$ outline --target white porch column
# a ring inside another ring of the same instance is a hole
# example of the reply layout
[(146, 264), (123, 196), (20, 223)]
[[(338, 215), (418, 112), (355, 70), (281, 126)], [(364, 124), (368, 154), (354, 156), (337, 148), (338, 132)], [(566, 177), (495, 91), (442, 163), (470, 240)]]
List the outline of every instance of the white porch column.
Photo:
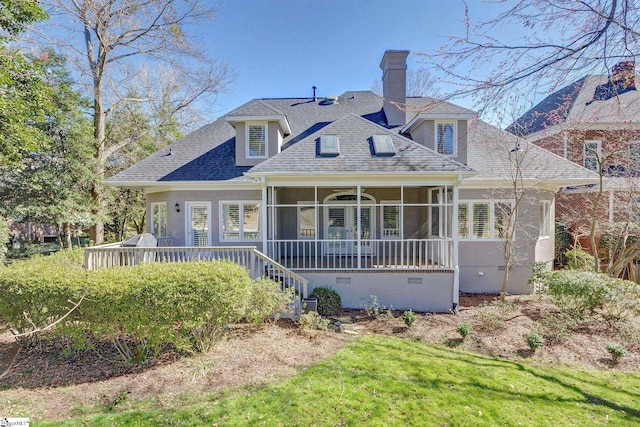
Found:
[(359, 184), (357, 187), (357, 211), (356, 220), (357, 224), (356, 227), (358, 234), (357, 241), (357, 245), (358, 269), (361, 269), (361, 229), (360, 230), (361, 224), (361, 187)]
[(268, 249), (267, 243), (268, 237), (268, 217), (267, 213), (269, 208), (267, 193), (266, 179), (263, 175), (261, 178), (262, 201), (261, 218), (262, 228), (263, 226), (262, 234), (262, 238), (263, 246), (262, 251), (269, 256), (273, 256)]
[(459, 179), (453, 186), (453, 209), (452, 222), (453, 256), (454, 273), (453, 292), (452, 299), (454, 312), (457, 312), (459, 301), (459, 264), (458, 253), (459, 235), (458, 212), (458, 207), (459, 193), (458, 186), (461, 180), (461, 176)]

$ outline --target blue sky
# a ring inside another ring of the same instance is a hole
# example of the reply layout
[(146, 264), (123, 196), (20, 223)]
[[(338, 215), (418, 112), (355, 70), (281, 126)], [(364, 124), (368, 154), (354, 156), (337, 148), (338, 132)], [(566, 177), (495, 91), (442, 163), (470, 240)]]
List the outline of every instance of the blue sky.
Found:
[[(413, 52), (432, 52), (445, 43), (448, 35), (464, 33), (464, 3), (460, 0), (385, 0), (221, 0), (211, 3), (218, 11), (218, 18), (206, 31), (204, 36), (212, 56), (226, 62), (240, 73), (237, 81), (218, 97), (213, 115), (219, 116), (253, 98), (272, 97), (311, 97), (313, 85), (318, 86), (318, 96), (338, 95), (348, 90), (370, 90), (373, 81), (381, 76), (379, 64), (385, 49), (407, 49)], [(468, 0), (473, 19), (485, 19), (495, 8), (476, 0)], [(408, 67), (419, 68), (418, 59), (411, 54)]]

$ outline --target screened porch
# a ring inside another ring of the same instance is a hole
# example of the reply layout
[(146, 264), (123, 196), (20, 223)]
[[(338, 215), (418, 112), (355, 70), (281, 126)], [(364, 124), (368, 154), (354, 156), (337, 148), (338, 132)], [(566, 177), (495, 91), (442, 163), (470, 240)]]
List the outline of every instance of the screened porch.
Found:
[(283, 187), (270, 186), (266, 188), (266, 254), (286, 267), (295, 270), (453, 270), (455, 264), (454, 249), (454, 185), (424, 186), (401, 186)]

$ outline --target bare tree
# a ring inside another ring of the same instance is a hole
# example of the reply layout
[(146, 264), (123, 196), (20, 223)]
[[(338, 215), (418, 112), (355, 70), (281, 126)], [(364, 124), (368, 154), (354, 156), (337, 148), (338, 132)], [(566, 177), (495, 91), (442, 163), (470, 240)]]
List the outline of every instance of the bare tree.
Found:
[(93, 99), (94, 154), (97, 161), (92, 193), (97, 209), (95, 213), (96, 223), (90, 234), (96, 245), (104, 241), (104, 208), (106, 200), (101, 183), (105, 177), (106, 166), (110, 157), (137, 141), (129, 138), (118, 141), (109, 141), (106, 128), (109, 113), (127, 103), (136, 102), (146, 106), (149, 111), (162, 111), (163, 115), (159, 125), (165, 120), (173, 120), (204, 97), (217, 95), (235, 77), (225, 64), (207, 57), (197, 37), (188, 32), (214, 18), (213, 11), (202, 6), (199, 0), (140, 0), (136, 1), (114, 0), (49, 0), (50, 14), (65, 33), (64, 39), (52, 40), (46, 35), (42, 35), (49, 42), (54, 42), (80, 71), (87, 86), (87, 95)]
[(472, 12), (465, 1), (465, 34), (452, 36), (436, 53), (421, 53), (425, 68), (437, 70), (437, 74), (447, 76), (446, 82), (454, 84), (456, 89), (446, 95), (446, 99), (473, 95), (477, 103), (476, 108), (483, 110), (525, 97), (531, 100), (540, 93), (548, 93), (568, 81), (572, 81), (585, 74), (602, 74), (623, 59), (633, 59), (637, 56), (640, 37), (638, 26), (640, 19), (640, 3), (633, 0), (579, 0), (575, 1), (557, 0), (495, 0), (489, 2), (503, 6), (503, 11), (492, 19), (476, 23), (473, 19)]

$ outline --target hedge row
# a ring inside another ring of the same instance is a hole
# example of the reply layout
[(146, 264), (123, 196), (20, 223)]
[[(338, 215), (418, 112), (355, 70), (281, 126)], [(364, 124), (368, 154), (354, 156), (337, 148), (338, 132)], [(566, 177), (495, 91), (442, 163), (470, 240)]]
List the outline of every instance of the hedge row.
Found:
[(170, 344), (181, 350), (200, 352), (207, 351), (228, 325), (246, 316), (254, 323), (260, 323), (266, 316), (285, 309), (290, 296), (281, 291), (278, 283), (264, 279), (253, 281), (249, 277), (246, 269), (233, 263), (224, 261), (181, 263), (156, 263), (106, 269), (95, 272), (87, 272), (81, 267), (82, 251), (70, 251), (14, 264), (4, 269), (0, 281), (0, 317), (15, 335), (42, 328), (64, 316), (80, 299), (85, 298), (77, 309), (56, 326), (56, 332), (70, 338), (74, 346), (81, 347), (88, 344), (87, 337), (111, 342), (126, 361), (139, 361), (152, 357), (165, 346)]

